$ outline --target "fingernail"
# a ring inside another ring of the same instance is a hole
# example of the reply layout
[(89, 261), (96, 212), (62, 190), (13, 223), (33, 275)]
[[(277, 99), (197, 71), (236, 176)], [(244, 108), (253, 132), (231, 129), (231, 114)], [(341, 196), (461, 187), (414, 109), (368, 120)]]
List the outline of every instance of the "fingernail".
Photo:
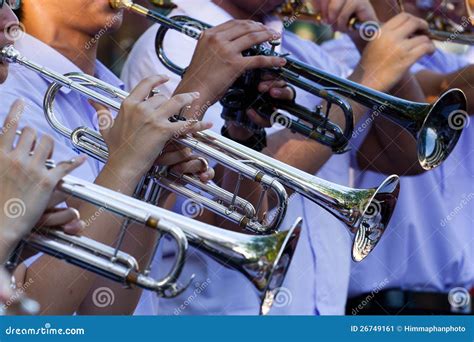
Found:
[(279, 89), (272, 89), (272, 95), (276, 96), (280, 96), (282, 93), (283, 92)]
[(66, 224), (63, 226), (64, 230), (74, 230), (81, 229), (81, 226), (80, 221), (76, 221)]
[(272, 29), (268, 30), (270, 31), (275, 39), (277, 39), (281, 37), (281, 33), (276, 31)]
[(200, 97), (200, 93), (199, 92), (196, 92), (192, 93), (192, 96), (197, 99), (198, 98)]
[(287, 65), (285, 64), (287, 63), (286, 59), (282, 58), (280, 58), (279, 62), (281, 66)]
[(166, 81), (169, 81), (170, 80), (169, 76), (162, 74), (164, 75), (156, 75), (156, 77)]

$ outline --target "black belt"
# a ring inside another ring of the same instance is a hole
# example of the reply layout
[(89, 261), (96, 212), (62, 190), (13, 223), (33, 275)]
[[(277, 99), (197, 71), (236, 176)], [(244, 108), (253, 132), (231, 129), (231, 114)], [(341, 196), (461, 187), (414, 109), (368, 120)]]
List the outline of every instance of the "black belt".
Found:
[[(406, 291), (398, 289), (390, 289), (377, 292), (368, 293), (348, 299), (346, 309), (346, 315), (424, 315), (428, 314), (435, 315), (443, 315), (472, 314), (472, 296), (466, 298), (460, 302), (454, 301), (447, 293)], [(469, 295), (466, 290), (467, 297)]]

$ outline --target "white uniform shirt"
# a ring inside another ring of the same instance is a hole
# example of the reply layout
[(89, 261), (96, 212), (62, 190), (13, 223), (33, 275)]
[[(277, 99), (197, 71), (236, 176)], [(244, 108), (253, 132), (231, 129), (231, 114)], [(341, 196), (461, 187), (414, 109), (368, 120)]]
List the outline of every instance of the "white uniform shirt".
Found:
[[(329, 214), (316, 205), (297, 195), (292, 197), (283, 227), (287, 227), (300, 215), (306, 220), (294, 259), (287, 276), (279, 303), (275, 304), (271, 314), (313, 314), (318, 310), (323, 314), (343, 314), (348, 283), (350, 261), (350, 239), (345, 227)], [(199, 284), (209, 283), (205, 290), (196, 295), (192, 289), (174, 300), (161, 300), (150, 294), (144, 294), (135, 314), (258, 314), (257, 300), (249, 283), (238, 274), (227, 269), (200, 253), (190, 253), (186, 267), (187, 274), (195, 273)], [(128, 88), (133, 87), (143, 78), (156, 74), (168, 74), (172, 79), (161, 89), (163, 94), (171, 95), (181, 79), (165, 68), (156, 57), (154, 42), (158, 26), (154, 25), (137, 42), (125, 64), (122, 78)], [(341, 76), (348, 76), (348, 69), (341, 64), (332, 62), (332, 57), (325, 53), (320, 47), (309, 41), (303, 40), (291, 33), (285, 31), (282, 41), (282, 51), (291, 53), (293, 57), (320, 67)], [(230, 15), (209, 0), (175, 1), (180, 7), (171, 14), (185, 14), (212, 25), (217, 25), (232, 19)], [(196, 42), (176, 32), (169, 32), (164, 45), (167, 56), (180, 66), (186, 67), (190, 63)], [(332, 157), (318, 175), (324, 178), (342, 184), (348, 185), (349, 155)], [(220, 116), (222, 107), (217, 103), (206, 112), (206, 119), (214, 123), (214, 129), (219, 132), (224, 122)], [(164, 259), (157, 258), (155, 264), (170, 264), (175, 253), (165, 246)], [(302, 93), (298, 98), (298, 102), (313, 107), (317, 104), (315, 99), (310, 100)], [(281, 21), (269, 18), (266, 24), (279, 31), (283, 29)], [(184, 306), (183, 310), (176, 309)]]
[[(3, 122), (12, 103), (18, 98), (22, 98), (25, 103), (25, 109), (20, 123), (20, 127), (30, 126), (37, 131), (38, 138), (45, 134), (52, 136), (55, 141), (53, 159), (57, 162), (68, 160), (77, 156), (70, 141), (53, 130), (49, 125), (43, 113), (43, 98), (50, 82), (38, 74), (19, 65), (11, 64), (9, 70), (9, 75), (5, 83), (0, 86), (0, 109), (0, 120)], [(63, 86), (57, 95), (54, 108), (57, 118), (67, 127), (73, 129), (80, 126), (86, 126), (98, 130), (96, 112), (83, 97)], [(62, 74), (70, 72), (80, 72), (81, 70), (68, 59), (52, 48), (26, 33), (22, 38), (15, 43), (15, 47), (22, 55), (36, 63)], [(82, 166), (71, 173), (80, 178), (91, 182), (95, 180), (102, 166), (92, 158), (88, 158)], [(123, 87), (123, 83), (101, 63), (96, 62), (96, 77), (117, 87)], [(27, 265), (31, 264), (39, 255), (27, 260)]]
[[(36, 129), (39, 135), (48, 134), (54, 138), (55, 144), (53, 157), (57, 162), (70, 159), (78, 155), (73, 150), (72, 145), (69, 140), (54, 131), (47, 122), (43, 113), (43, 99), (46, 91), (51, 82), (38, 74), (19, 65), (11, 64), (9, 71), (9, 75), (5, 83), (0, 86), (1, 95), (0, 100), (2, 110), (1, 119), (5, 118), (11, 105), (16, 99), (21, 98), (25, 101), (26, 107), (19, 127), (30, 126)], [(55, 104), (55, 112), (58, 119), (66, 126), (72, 129), (81, 126), (87, 126), (97, 130), (98, 123), (95, 110), (89, 104), (85, 98), (63, 86), (57, 96)], [(25, 57), (45, 67), (62, 74), (70, 72), (82, 72), (77, 66), (57, 51), (39, 40), (25, 33), (23, 38), (15, 42), (15, 47)], [(88, 158), (86, 163), (74, 171), (73, 174), (88, 181), (94, 181), (100, 170), (101, 164), (92, 158)], [(117, 87), (123, 87), (123, 83), (101, 63), (96, 62), (96, 77)]]
[[(465, 130), (457, 146), (449, 158), (440, 167), (421, 175), (401, 178), (401, 190), (397, 206), (385, 236), (372, 254), (363, 262), (352, 266), (349, 295), (354, 296), (383, 288), (398, 288), (422, 291), (434, 291), (447, 292), (454, 287), (459, 286), (470, 288), (474, 282), (473, 249), (474, 238), (473, 223), (474, 201), (474, 186), (472, 181), (474, 173), (474, 129), (471, 124)], [(433, 55), (424, 57), (412, 68), (412, 72), (427, 70), (443, 73), (453, 72), (467, 65), (466, 60), (461, 56), (443, 51), (438, 49)], [(353, 68), (359, 61), (360, 55), (354, 45), (347, 36), (323, 44), (334, 56)], [(368, 171), (362, 172), (358, 168), (354, 157), (355, 177), (354, 187), (368, 187), (383, 180), (383, 175)], [(363, 138), (362, 134), (354, 143), (360, 143)]]

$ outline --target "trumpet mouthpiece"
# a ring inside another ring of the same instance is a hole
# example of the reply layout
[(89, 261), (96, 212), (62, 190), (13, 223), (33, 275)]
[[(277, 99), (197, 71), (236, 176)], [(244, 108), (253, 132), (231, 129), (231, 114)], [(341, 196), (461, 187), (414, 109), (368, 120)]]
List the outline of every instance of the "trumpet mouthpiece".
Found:
[(7, 45), (0, 50), (0, 59), (9, 63), (14, 62), (20, 55), (20, 53), (15, 49), (13, 45)]
[(125, 9), (131, 7), (133, 4), (133, 2), (129, 0), (109, 0), (109, 2), (110, 6), (114, 9)]

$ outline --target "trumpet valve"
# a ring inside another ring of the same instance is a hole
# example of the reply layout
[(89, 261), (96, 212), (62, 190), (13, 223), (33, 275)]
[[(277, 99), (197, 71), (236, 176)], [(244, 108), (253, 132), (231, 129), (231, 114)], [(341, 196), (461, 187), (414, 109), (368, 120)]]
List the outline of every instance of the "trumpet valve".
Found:
[(281, 41), (278, 39), (273, 40), (269, 41), (269, 43), (271, 47), (271, 54), (274, 55), (276, 54), (276, 48), (280, 46), (281, 45)]

